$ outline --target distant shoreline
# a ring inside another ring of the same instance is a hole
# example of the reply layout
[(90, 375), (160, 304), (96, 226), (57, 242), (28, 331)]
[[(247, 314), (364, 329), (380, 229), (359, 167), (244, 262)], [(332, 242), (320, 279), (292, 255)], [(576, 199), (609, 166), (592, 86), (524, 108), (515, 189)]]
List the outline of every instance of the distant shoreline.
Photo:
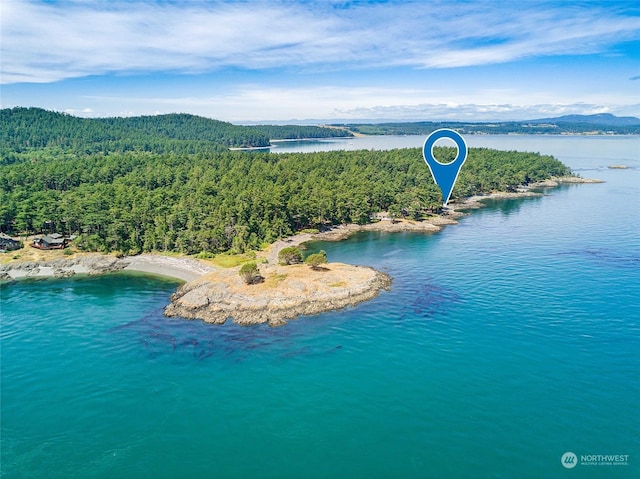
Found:
[(602, 180), (569, 176), (567, 177), (555, 177), (523, 187), (517, 192), (497, 192), (486, 195), (479, 195), (470, 197), (459, 203), (450, 203), (443, 214), (430, 217), (419, 221), (406, 219), (386, 220), (364, 224), (349, 224), (332, 226), (328, 230), (316, 233), (301, 233), (276, 241), (267, 250), (269, 259), (277, 258), (277, 252), (281, 249), (288, 246), (298, 246), (309, 241), (340, 241), (358, 232), (365, 231), (375, 231), (392, 233), (410, 231), (428, 233), (434, 233), (440, 231), (444, 226), (458, 224), (458, 219), (466, 215), (466, 211), (484, 207), (483, 201), (495, 199), (512, 199), (543, 196), (545, 194), (531, 190), (542, 188), (554, 188), (562, 184), (581, 184), (602, 183)]
[(303, 138), (281, 139), (270, 139), (270, 143), (280, 143), (297, 142), (326, 140), (335, 139), (353, 139), (355, 136), (330, 136), (326, 137), (319, 137)]
[[(269, 150), (274, 147), (277, 147), (278, 142), (279, 143), (306, 142), (311, 142), (316, 141), (336, 139), (352, 139), (358, 135), (354, 135), (355, 136), (326, 137), (306, 138), (284, 139), (270, 139), (270, 146), (244, 147), (229, 147), (229, 151), (242, 151)], [(359, 135), (360, 136), (377, 136), (375, 135)]]

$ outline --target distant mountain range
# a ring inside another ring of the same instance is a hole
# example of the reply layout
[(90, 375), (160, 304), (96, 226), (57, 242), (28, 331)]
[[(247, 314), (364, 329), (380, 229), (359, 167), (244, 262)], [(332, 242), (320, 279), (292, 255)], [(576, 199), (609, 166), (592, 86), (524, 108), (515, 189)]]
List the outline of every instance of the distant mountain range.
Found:
[(569, 123), (594, 124), (604, 126), (636, 126), (640, 125), (640, 118), (628, 116), (626, 117), (620, 117), (606, 113), (601, 114), (585, 115), (566, 115), (558, 117), (532, 120), (528, 121), (528, 123), (548, 123), (550, 124)]

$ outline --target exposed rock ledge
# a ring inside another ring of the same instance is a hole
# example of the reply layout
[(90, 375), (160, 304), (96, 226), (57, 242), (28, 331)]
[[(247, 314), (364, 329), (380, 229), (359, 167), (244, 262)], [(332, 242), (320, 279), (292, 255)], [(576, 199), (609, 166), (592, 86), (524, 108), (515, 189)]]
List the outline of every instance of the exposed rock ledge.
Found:
[(567, 176), (563, 177), (553, 177), (547, 180), (540, 181), (529, 186), (534, 188), (538, 187), (556, 187), (560, 184), (583, 184), (604, 183), (604, 181), (600, 179), (583, 178), (579, 176)]
[(113, 256), (98, 254), (83, 254), (68, 258), (59, 258), (43, 260), (25, 261), (15, 261), (0, 265), (0, 280), (10, 280), (22, 278), (67, 277), (77, 274), (81, 274), (96, 275), (123, 269), (128, 265), (128, 263)]
[[(54, 257), (46, 259), (20, 260), (14, 260), (0, 266), (0, 280), (14, 280), (22, 278), (69, 277), (76, 274), (97, 275), (122, 270), (144, 272), (189, 281), (197, 278), (213, 270), (214, 268), (194, 259), (188, 258), (177, 258), (154, 254), (145, 254), (131, 257), (117, 258), (116, 256), (97, 253), (78, 253), (68, 258), (62, 257)], [(46, 257), (48, 253), (55, 254), (59, 252), (48, 252), (37, 252)]]
[(355, 233), (363, 231), (396, 232), (413, 232), (434, 233), (440, 231), (444, 226), (457, 224), (458, 219), (466, 215), (465, 211), (484, 207), (483, 200), (494, 199), (506, 199), (544, 196), (544, 194), (533, 190), (541, 188), (552, 188), (557, 187), (561, 184), (584, 183), (602, 183), (604, 180), (584, 178), (576, 176), (567, 176), (565, 177), (555, 177), (542, 181), (523, 186), (512, 192), (496, 192), (488, 194), (469, 197), (462, 201), (449, 203), (442, 215), (432, 216), (419, 221), (404, 219), (398, 219), (391, 221), (387, 219), (372, 223), (360, 225), (352, 224), (333, 226), (326, 230), (318, 233), (302, 233), (274, 242), (268, 251), (266, 257), (270, 263), (277, 262), (277, 254), (283, 248), (289, 246), (297, 246), (303, 243), (314, 240), (327, 241), (340, 241), (348, 238)]
[(304, 265), (281, 266), (277, 265), (260, 265), (260, 270), (266, 281), (253, 285), (245, 285), (238, 273), (238, 267), (216, 271), (181, 286), (171, 297), (171, 304), (165, 308), (165, 315), (204, 320), (211, 323), (222, 324), (229, 318), (241, 325), (267, 323), (272, 326), (282, 325), (288, 320), (303, 315), (309, 315), (339, 309), (371, 299), (390, 287), (391, 277), (368, 267), (346, 265), (341, 263), (329, 263), (321, 270), (315, 271)]
[(390, 288), (391, 278), (385, 274), (369, 268), (336, 263), (328, 264), (325, 271), (313, 271), (303, 265), (282, 267), (277, 265), (279, 250), (313, 240), (340, 241), (359, 231), (379, 231), (388, 232), (409, 231), (436, 232), (446, 225), (457, 224), (456, 219), (464, 215), (462, 211), (483, 206), (481, 200), (489, 198), (514, 198), (543, 195), (529, 190), (538, 187), (554, 187), (561, 183), (592, 183), (601, 181), (573, 177), (557, 178), (534, 184), (512, 193), (498, 193), (470, 198), (463, 202), (451, 205), (442, 216), (435, 216), (422, 221), (397, 220), (393, 222), (386, 220), (364, 225), (339, 225), (320, 233), (303, 233), (277, 241), (257, 259), (266, 259), (269, 263), (260, 265), (261, 272), (266, 278), (264, 283), (246, 286), (238, 275), (238, 268), (213, 272), (180, 287), (171, 299), (171, 304), (165, 308), (165, 315), (182, 317), (220, 324), (231, 318), (238, 324), (246, 325), (264, 323), (275, 326), (302, 315), (311, 315), (356, 304), (374, 298), (381, 290)]

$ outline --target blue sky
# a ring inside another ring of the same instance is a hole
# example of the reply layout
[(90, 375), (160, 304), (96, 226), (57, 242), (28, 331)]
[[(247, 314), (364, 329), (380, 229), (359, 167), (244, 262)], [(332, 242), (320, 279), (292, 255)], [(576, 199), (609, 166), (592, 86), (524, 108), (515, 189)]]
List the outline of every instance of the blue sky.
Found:
[(487, 121), (492, 120), (520, 120), (569, 114), (607, 113), (640, 116), (640, 7), (634, 2), (609, 0), (595, 1), (474, 1), (470, 0), (398, 1), (244, 1), (4, 0), (0, 3), (1, 107), (34, 106), (90, 117), (185, 112), (238, 123), (313, 119), (357, 121), (366, 119)]

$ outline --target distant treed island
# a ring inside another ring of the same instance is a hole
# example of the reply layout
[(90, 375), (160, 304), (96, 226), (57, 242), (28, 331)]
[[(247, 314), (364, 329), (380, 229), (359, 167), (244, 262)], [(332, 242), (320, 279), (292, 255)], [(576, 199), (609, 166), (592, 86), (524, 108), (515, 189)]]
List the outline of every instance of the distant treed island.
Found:
[[(16, 236), (53, 231), (78, 236), (74, 243), (83, 250), (134, 254), (153, 251), (174, 251), (190, 254), (250, 251), (306, 228), (322, 229), (328, 225), (371, 222), (374, 214), (383, 211), (395, 216), (419, 219), (439, 213), (443, 199), (422, 158), (420, 149), (337, 151), (314, 153), (276, 154), (261, 152), (229, 151), (230, 147), (267, 147), (270, 139), (281, 135), (294, 138), (345, 135), (344, 129), (288, 126), (248, 127), (182, 114), (127, 118), (85, 119), (38, 109), (17, 108), (0, 110), (0, 231)], [(452, 200), (497, 191), (507, 191), (554, 176), (567, 176), (571, 170), (553, 157), (532, 153), (471, 148), (453, 193)], [(442, 162), (456, 155), (454, 148), (438, 148), (435, 156)]]
[(344, 127), (355, 133), (367, 135), (427, 135), (438, 128), (451, 128), (462, 134), (547, 134), (556, 135), (561, 134), (610, 135), (614, 134), (633, 135), (640, 134), (640, 119), (633, 117), (619, 117), (609, 114), (595, 114), (593, 115), (569, 115), (553, 118), (548, 118), (525, 121), (493, 122), (460, 122), (456, 121), (430, 122), (395, 122), (364, 124), (341, 124), (340, 127)]
[(1, 131), (0, 152), (2, 156), (2, 164), (12, 163), (25, 158), (18, 154), (28, 151), (31, 158), (66, 152), (71, 154), (94, 153), (120, 153), (130, 151), (144, 151), (158, 153), (193, 154), (226, 151), (230, 148), (251, 148), (268, 147), (271, 139), (322, 138), (353, 135), (344, 129), (294, 125), (278, 126), (257, 126), (247, 127), (187, 114), (174, 114), (120, 118), (81, 118), (36, 108), (15, 108), (0, 110), (0, 121)]

